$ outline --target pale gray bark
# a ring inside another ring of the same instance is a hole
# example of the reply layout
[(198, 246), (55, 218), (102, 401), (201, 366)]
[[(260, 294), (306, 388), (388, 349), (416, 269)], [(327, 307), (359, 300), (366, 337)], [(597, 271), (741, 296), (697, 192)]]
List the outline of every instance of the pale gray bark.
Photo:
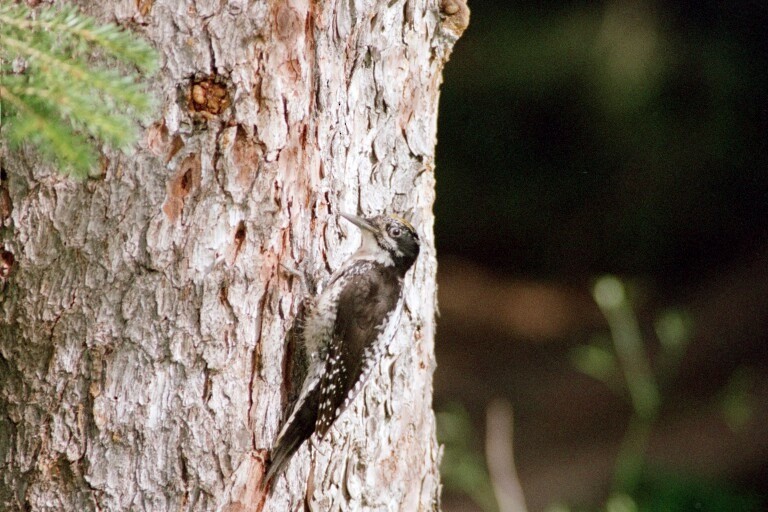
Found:
[[(436, 261), (433, 241), (434, 155), (438, 95), (443, 65), (467, 21), (467, 6), (455, 0), (224, 1), (126, 0), (80, 3), (99, 19), (114, 20), (146, 35), (161, 52), (164, 66), (152, 84), (162, 110), (133, 155), (105, 154), (102, 178), (79, 184), (61, 176), (28, 152), (3, 157), (9, 213), (2, 218), (3, 263), (13, 254), (9, 276), (0, 283), (0, 507), (4, 510), (278, 510), (295, 510), (304, 500), (312, 510), (430, 510), (439, 507), (439, 453), (431, 409)], [(286, 336), (302, 299), (299, 283), (280, 272), (280, 263), (295, 266), (322, 280), (355, 249), (359, 234), (338, 222), (337, 211), (408, 214), (423, 237), (423, 252), (406, 282), (403, 322), (391, 354), (377, 369), (369, 386), (321, 444), (301, 450), (266, 502), (257, 492), (265, 451), (274, 440), (291, 386)]]

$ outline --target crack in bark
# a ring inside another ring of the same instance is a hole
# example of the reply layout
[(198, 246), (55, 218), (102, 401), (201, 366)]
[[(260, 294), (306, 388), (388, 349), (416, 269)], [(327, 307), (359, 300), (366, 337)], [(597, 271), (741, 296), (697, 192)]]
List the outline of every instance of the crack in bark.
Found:
[[(265, 316), (264, 311), (266, 304), (266, 298), (271, 280), (266, 282), (265, 286), (265, 290), (259, 299), (257, 306), (257, 310), (259, 319), (258, 326), (258, 331), (255, 337), (253, 350), (251, 356), (250, 378), (248, 388), (248, 412), (247, 416), (249, 420), (249, 424), (253, 430), (253, 425), (250, 425), (253, 417), (253, 413), (255, 389), (255, 380), (260, 373), (261, 359), (262, 350), (261, 335), (263, 328), (263, 324)], [(256, 449), (255, 442), (253, 438), (253, 449)]]

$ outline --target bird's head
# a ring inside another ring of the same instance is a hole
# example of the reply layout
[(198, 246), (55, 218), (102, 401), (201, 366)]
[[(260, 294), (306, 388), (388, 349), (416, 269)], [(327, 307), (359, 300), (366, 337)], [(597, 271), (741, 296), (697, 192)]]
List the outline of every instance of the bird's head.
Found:
[(360, 217), (344, 213), (340, 213), (343, 217), (360, 229), (362, 234), (362, 244), (355, 257), (377, 260), (386, 265), (395, 265), (403, 276), (413, 264), (419, 253), (419, 237), (414, 227), (404, 219), (390, 215), (384, 215), (368, 218)]

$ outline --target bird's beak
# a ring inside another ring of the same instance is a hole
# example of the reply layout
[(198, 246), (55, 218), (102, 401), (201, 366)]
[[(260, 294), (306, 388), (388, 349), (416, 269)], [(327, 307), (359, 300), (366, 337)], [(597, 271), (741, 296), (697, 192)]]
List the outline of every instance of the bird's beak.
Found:
[(377, 227), (368, 220), (364, 218), (342, 212), (339, 212), (341, 216), (359, 228), (363, 230), (368, 231), (374, 233), (378, 231)]

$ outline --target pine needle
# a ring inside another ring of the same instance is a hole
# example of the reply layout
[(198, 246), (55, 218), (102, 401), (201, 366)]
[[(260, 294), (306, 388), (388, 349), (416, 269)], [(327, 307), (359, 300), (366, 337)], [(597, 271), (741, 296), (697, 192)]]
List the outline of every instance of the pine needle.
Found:
[(140, 72), (147, 76), (157, 69), (157, 54), (147, 42), (113, 24), (101, 24), (72, 7), (31, 9), (23, 4), (0, 4), (0, 137), (7, 139), (13, 148), (30, 142), (46, 157), (56, 162), (63, 173), (85, 179), (98, 160), (97, 144), (102, 143), (118, 149), (127, 149), (135, 142), (137, 135), (137, 120), (150, 113), (154, 105), (140, 80)]

